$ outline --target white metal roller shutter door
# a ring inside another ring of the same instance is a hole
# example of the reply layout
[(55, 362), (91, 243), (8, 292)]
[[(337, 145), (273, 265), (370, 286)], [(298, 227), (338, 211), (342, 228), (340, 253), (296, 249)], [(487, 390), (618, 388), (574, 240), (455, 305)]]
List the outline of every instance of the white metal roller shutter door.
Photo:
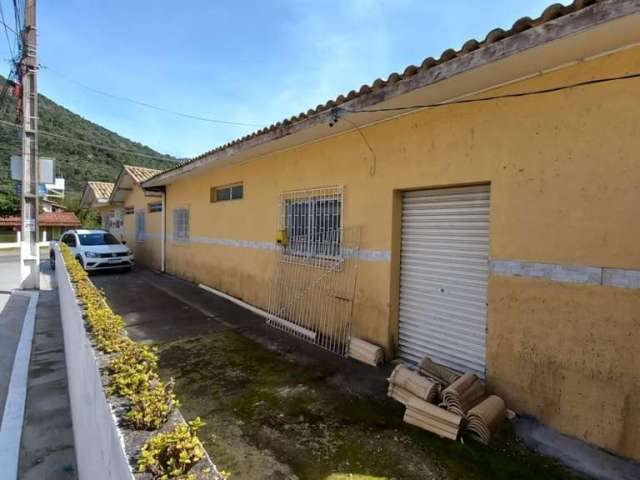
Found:
[(428, 355), (435, 361), (460, 371), (472, 370), (483, 376), (485, 371), (487, 299), (490, 197), (489, 185), (469, 187), (439, 189), (405, 192), (403, 198), (401, 248), (399, 331), (399, 344), (400, 358), (416, 363), (423, 355)]

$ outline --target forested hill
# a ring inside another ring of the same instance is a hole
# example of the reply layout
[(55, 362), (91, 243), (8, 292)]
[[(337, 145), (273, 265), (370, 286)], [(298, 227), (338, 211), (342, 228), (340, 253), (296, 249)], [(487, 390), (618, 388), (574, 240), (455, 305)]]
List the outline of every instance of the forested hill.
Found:
[[(79, 196), (86, 180), (114, 181), (123, 164), (128, 164), (160, 169), (171, 167), (177, 159), (170, 156), (164, 156), (150, 148), (137, 142), (132, 141), (87, 120), (52, 101), (43, 95), (39, 95), (39, 127), (42, 131), (90, 143), (162, 158), (150, 158), (117, 151), (110, 151), (92, 146), (88, 144), (44, 135), (39, 136), (40, 157), (52, 157), (56, 159), (57, 175), (65, 178), (69, 202), (72, 206)], [(15, 191), (14, 183), (10, 179), (10, 156), (21, 152), (21, 139), (19, 130), (0, 122), (0, 214), (7, 214), (7, 205), (16, 202), (11, 192)], [(5, 122), (15, 122), (15, 100), (9, 93), (0, 99), (0, 119)], [(0, 76), (0, 85), (5, 85), (5, 79)]]

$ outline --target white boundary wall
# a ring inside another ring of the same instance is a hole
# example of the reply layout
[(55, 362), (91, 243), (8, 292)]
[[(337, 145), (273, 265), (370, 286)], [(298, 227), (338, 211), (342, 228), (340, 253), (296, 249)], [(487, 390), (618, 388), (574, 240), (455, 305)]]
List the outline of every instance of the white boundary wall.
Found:
[(80, 480), (118, 480), (133, 479), (121, 435), (118, 430), (116, 420), (106, 399), (96, 358), (85, 329), (81, 310), (78, 304), (60, 251), (56, 247), (56, 272), (64, 337), (65, 353), (77, 464)]

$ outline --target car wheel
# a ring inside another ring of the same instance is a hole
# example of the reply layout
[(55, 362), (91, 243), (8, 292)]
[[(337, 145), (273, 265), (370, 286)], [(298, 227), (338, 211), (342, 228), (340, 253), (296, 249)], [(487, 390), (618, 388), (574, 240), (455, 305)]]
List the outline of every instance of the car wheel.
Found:
[(50, 266), (51, 270), (55, 270), (55, 256), (56, 255), (52, 254), (50, 256)]
[(82, 267), (86, 272), (86, 269), (82, 257), (78, 255), (77, 257), (76, 255), (76, 260), (79, 262)]

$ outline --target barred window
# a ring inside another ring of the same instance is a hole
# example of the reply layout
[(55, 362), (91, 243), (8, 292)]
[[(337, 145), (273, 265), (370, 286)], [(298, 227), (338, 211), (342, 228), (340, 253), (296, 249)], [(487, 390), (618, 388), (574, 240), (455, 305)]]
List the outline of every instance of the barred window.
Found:
[(174, 223), (174, 228), (173, 237), (175, 241), (181, 241), (185, 242), (189, 240), (189, 210), (185, 208), (181, 208), (179, 209), (175, 209), (173, 213)]
[(162, 203), (160, 202), (156, 202), (158, 203), (152, 203), (148, 204), (148, 211), (149, 213), (160, 212), (162, 211)]
[(281, 207), (281, 223), (288, 236), (288, 244), (285, 248), (285, 253), (296, 256), (311, 258), (334, 258), (340, 256), (341, 242), (342, 214), (342, 187), (329, 187), (295, 192), (289, 192), (282, 194)]
[(145, 238), (145, 213), (143, 209), (139, 211), (135, 212), (135, 218), (136, 222), (135, 223), (136, 229), (135, 234), (136, 232), (136, 242), (143, 242)]
[(134, 207), (132, 206), (126, 206), (124, 209), (124, 211), (125, 215), (129, 215), (134, 214)]

